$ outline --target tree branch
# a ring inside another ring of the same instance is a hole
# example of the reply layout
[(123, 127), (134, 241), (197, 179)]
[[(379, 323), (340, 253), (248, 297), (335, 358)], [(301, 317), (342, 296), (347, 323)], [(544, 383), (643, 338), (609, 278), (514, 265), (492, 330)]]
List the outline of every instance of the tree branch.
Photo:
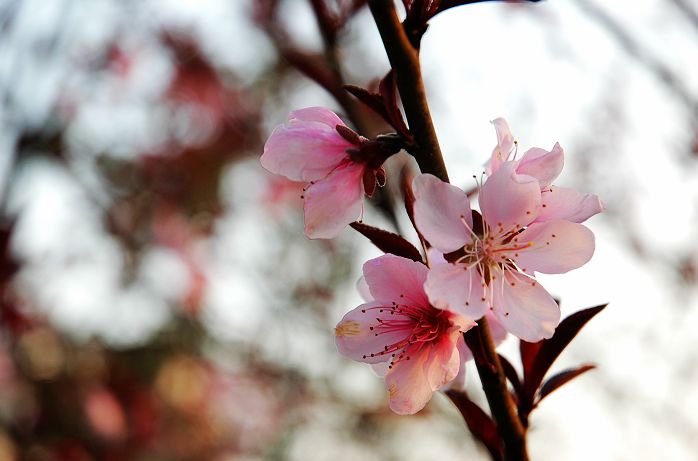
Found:
[(449, 181), (447, 172), (431, 118), (422, 79), (418, 53), (413, 47), (403, 29), (394, 7), (392, 0), (369, 0), (369, 7), (376, 23), (392, 68), (396, 71), (397, 84), (408, 123), (415, 140), (415, 147), (412, 152), (422, 172), (432, 174), (447, 182)]
[[(369, 6), (380, 34), (390, 62), (397, 75), (397, 83), (405, 112), (416, 146), (412, 153), (416, 159), (422, 173), (430, 173), (449, 183), (448, 176), (430, 114), (422, 78), (418, 52), (411, 44), (398, 17), (392, 0), (369, 0)], [(508, 389), (505, 375), (497, 354), (487, 321), (483, 316), (473, 333), (479, 346), (473, 352), (476, 356), (476, 363), (492, 414), (497, 424), (505, 449), (505, 460), (510, 461), (527, 461), (525, 431), (520, 421), (511, 395)]]

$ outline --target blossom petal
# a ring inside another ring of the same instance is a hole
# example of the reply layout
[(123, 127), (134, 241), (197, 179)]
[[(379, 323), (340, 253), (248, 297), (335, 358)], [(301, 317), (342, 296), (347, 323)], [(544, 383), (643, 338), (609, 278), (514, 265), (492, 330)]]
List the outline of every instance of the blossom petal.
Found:
[(518, 162), (506, 162), (494, 173), (490, 176), (482, 186), (479, 198), (479, 202), (484, 220), (490, 227), (491, 231), (498, 233), (505, 232), (528, 225), (536, 218), (541, 202), (541, 195), (539, 183), (535, 178), (527, 175), (519, 175), (515, 171)]
[(551, 274), (564, 273), (582, 266), (592, 258), (595, 247), (594, 234), (584, 225), (562, 220), (545, 223), (534, 223), (516, 237), (520, 245), (529, 247), (519, 250), (513, 258), (521, 268), (525, 268), (527, 272), (534, 271)]
[(313, 107), (292, 112), (287, 122), (276, 127), (265, 144), (263, 153), (260, 159), (262, 166), (270, 172), (283, 175), (292, 180), (299, 181), (311, 181), (323, 178), (332, 172), (348, 156), (345, 150), (354, 146), (336, 132), (336, 125), (345, 125), (332, 111), (318, 107)]
[(305, 234), (310, 238), (333, 238), (346, 226), (360, 217), (363, 207), (363, 187), (361, 181), (364, 165), (351, 163), (336, 168), (328, 177), (314, 183), (304, 192), (304, 200)]
[(502, 164), (507, 160), (514, 146), (514, 139), (509, 127), (505, 119), (501, 117), (491, 121), (495, 128), (498, 142), (491, 155), (491, 157), (486, 166), (486, 171), (489, 176), (499, 169)]
[(404, 415), (416, 413), (426, 405), (432, 397), (433, 391), (426, 377), (424, 368), (429, 356), (428, 350), (424, 348), (421, 353), (411, 356), (410, 360), (403, 360), (394, 365), (385, 376), (385, 382), (389, 397), (389, 403), (391, 410), (398, 414)]
[(462, 335), (460, 335), (456, 343), (459, 354), (460, 366), (458, 373), (454, 379), (445, 387), (446, 389), (461, 390), (466, 390), (466, 368), (465, 363), (473, 358), (473, 355), (471, 351), (467, 346)]
[(507, 332), (497, 319), (493, 312), (489, 310), (485, 316), (487, 319), (488, 323), (494, 343), (497, 345), (501, 344), (506, 338), (508, 334)]
[(451, 252), (460, 248), (465, 244), (471, 241), (471, 234), (465, 226), (463, 220), (472, 230), (472, 216), (469, 200), (465, 192), (456, 187), (444, 182), (430, 174), (421, 174), (413, 179), (413, 189), (416, 200), (414, 204), (414, 212), (416, 225), (422, 234), (435, 248), (444, 253)]
[(365, 279), (362, 275), (357, 281), (357, 290), (362, 299), (366, 302), (374, 301), (374, 299), (371, 293), (368, 285)]
[(376, 299), (388, 304), (394, 301), (400, 304), (406, 303), (415, 306), (428, 306), (428, 299), (423, 288), (428, 269), (424, 264), (390, 254), (387, 254), (366, 262), (363, 267), (363, 273), (371, 294)]
[(452, 334), (445, 334), (441, 340), (424, 346), (417, 352), (410, 355), (410, 360), (402, 360), (396, 363), (386, 375), (385, 380), (390, 400), (390, 409), (399, 414), (414, 414), (423, 408), (428, 402), (435, 391), (452, 381), (457, 375), (460, 368), (460, 355), (455, 343), (461, 335), (455, 330)]
[(522, 174), (531, 176), (537, 179), (540, 185), (541, 189), (550, 186), (554, 180), (558, 177), (564, 165), (564, 151), (557, 142), (549, 152), (541, 148), (532, 148), (525, 152), (516, 170), (518, 174)]
[[(379, 332), (375, 327), (380, 323), (377, 319), (390, 316), (391, 319), (399, 318), (399, 315), (389, 315), (390, 307), (385, 307), (384, 303), (374, 302), (363, 304), (352, 310), (345, 315), (335, 328), (335, 342), (339, 352), (343, 355), (357, 361), (368, 363), (377, 363), (391, 360), (391, 354), (385, 352), (385, 347), (399, 342), (407, 338), (412, 332), (411, 328), (386, 332)], [(381, 312), (382, 307), (386, 308)]]
[(437, 264), (430, 269), (424, 288), (431, 302), (434, 307), (459, 313), (471, 319), (479, 319), (486, 312), (488, 304), (483, 299), (482, 278), (475, 268), (467, 269), (463, 264)]
[(316, 106), (312, 107), (309, 107), (292, 111), (289, 117), (289, 123), (306, 122), (317, 122), (326, 125), (334, 130), (337, 125), (345, 125), (343, 121), (332, 111), (323, 107)]
[(604, 208), (603, 204), (597, 195), (591, 194), (582, 194), (572, 189), (553, 186), (543, 191), (542, 196), (542, 207), (540, 212), (536, 219), (536, 222), (543, 222), (561, 219), (577, 223), (581, 223), (596, 214), (601, 212)]
[(507, 331), (528, 342), (536, 342), (542, 339), (551, 337), (560, 320), (560, 311), (558, 305), (550, 295), (537, 281), (521, 274), (515, 275), (508, 271), (505, 276), (499, 280), (493, 291), (494, 297), (493, 311), (498, 321)]

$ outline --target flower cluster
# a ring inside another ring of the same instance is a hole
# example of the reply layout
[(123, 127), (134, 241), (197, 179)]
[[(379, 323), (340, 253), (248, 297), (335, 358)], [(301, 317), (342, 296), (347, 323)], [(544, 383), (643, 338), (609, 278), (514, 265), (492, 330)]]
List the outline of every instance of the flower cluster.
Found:
[[(366, 302), (345, 315), (335, 329), (336, 345), (344, 356), (370, 364), (384, 377), (392, 411), (402, 414), (413, 414), (425, 406), (434, 392), (463, 375), (463, 362), (472, 357), (461, 334), (475, 326), (477, 320), (487, 316), (499, 343), (507, 332), (532, 343), (551, 337), (561, 318), (556, 300), (536, 281), (536, 273), (554, 274), (567, 272), (588, 262), (594, 251), (594, 234), (581, 223), (604, 209), (599, 197), (552, 185), (564, 166), (564, 150), (556, 143), (550, 151), (534, 146), (517, 159), (517, 145), (504, 118), (493, 120), (498, 141), (486, 166), (487, 179), (480, 186), (478, 199), (480, 212), (472, 211), (467, 193), (426, 173), (413, 179), (415, 227), (429, 247), (425, 264), (388, 254), (364, 263), (362, 284)], [(276, 128), (265, 146), (261, 164), (270, 171), (310, 183), (304, 193), (306, 235), (312, 238), (331, 238), (361, 215), (363, 195), (371, 196), (376, 185), (386, 182), (382, 162), (399, 149), (399, 144), (371, 141), (349, 130), (334, 113), (319, 107), (293, 112), (287, 123)]]

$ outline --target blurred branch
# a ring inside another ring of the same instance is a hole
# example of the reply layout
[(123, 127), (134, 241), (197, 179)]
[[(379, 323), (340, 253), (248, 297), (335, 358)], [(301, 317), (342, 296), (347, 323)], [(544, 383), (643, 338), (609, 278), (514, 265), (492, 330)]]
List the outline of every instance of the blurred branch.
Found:
[[(577, 4), (583, 12), (595, 20), (616, 40), (626, 53), (647, 69), (683, 102), (687, 105), (688, 109), (694, 114), (698, 113), (698, 102), (691, 92), (676, 74), (667, 66), (646, 50), (620, 22), (590, 0), (576, 0)], [(676, 3), (684, 0), (675, 0)]]
[(698, 12), (685, 0), (671, 0), (675, 5), (679, 9), (685, 14), (688, 20), (692, 23), (694, 27), (698, 30)]

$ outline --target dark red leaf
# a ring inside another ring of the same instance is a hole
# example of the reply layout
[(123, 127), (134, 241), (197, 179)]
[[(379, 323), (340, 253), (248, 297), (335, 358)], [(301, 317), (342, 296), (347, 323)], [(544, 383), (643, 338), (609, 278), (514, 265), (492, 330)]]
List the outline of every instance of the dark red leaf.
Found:
[(482, 409), (470, 400), (464, 391), (448, 390), (446, 394), (459, 410), (472, 434), (485, 446), (490, 453), (494, 461), (503, 461), (503, 447), (499, 433), (495, 423)]
[(524, 379), (526, 382), (526, 377), (530, 376), (536, 356), (540, 349), (543, 344), (543, 340), (536, 343), (531, 343), (521, 340), (519, 350), (520, 348), (520, 355), (523, 368)]
[(360, 101), (383, 118), (386, 122), (390, 123), (390, 119), (383, 104), (382, 98), (378, 94), (372, 93), (365, 89), (354, 85), (344, 85), (344, 89), (354, 96)]
[(523, 390), (522, 384), (517, 372), (513, 366), (505, 357), (500, 354), (498, 354), (501, 363), (505, 374), (507, 378), (511, 383), (517, 397), (517, 398), (522, 394)]
[(573, 379), (590, 370), (591, 370), (597, 367), (592, 364), (586, 364), (575, 368), (566, 370), (554, 375), (550, 378), (541, 386), (537, 404), (548, 395)]
[(564, 319), (557, 328), (552, 338), (542, 341), (529, 373), (525, 375), (525, 387), (528, 397), (532, 398), (552, 364), (587, 322), (607, 306), (601, 305), (577, 312)]
[(395, 129), (397, 133), (410, 142), (412, 142), (412, 137), (402, 115), (397, 102), (397, 84), (395, 71), (391, 69), (385, 77), (380, 81), (379, 88), (379, 93), (388, 118), (388, 121)]
[(351, 227), (366, 237), (377, 247), (384, 252), (407, 258), (417, 262), (424, 262), (418, 249), (405, 239), (399, 235), (374, 227), (358, 222), (350, 223)]

